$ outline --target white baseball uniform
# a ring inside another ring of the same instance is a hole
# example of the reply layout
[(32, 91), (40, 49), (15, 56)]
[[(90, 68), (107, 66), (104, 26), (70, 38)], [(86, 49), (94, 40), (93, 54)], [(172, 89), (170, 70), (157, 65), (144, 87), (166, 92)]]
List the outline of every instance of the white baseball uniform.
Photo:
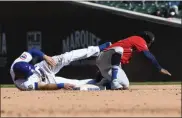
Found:
[[(77, 87), (86, 84), (94, 84), (95, 82), (95, 80), (91, 79), (80, 80), (72, 79), (68, 79), (61, 77), (55, 76), (63, 67), (68, 65), (72, 62), (78, 60), (84, 59), (93, 56), (98, 56), (100, 52), (100, 50), (98, 46), (90, 46), (87, 48), (70, 51), (60, 55), (54, 56), (52, 57), (57, 64), (55, 67), (52, 67), (47, 64), (44, 60), (34, 65), (35, 69), (36, 70), (31, 70), (33, 73), (33, 75), (32, 75), (26, 79), (21, 79), (15, 80), (15, 74), (13, 68), (14, 64), (18, 62), (28, 62), (28, 63), (32, 60), (32, 56), (31, 54), (27, 52), (23, 52), (21, 56), (15, 60), (11, 66), (10, 73), (12, 77), (12, 79), (14, 83), (19, 89), (28, 90), (35, 89), (35, 82), (41, 82), (46, 84), (51, 83), (69, 83), (74, 85)], [(45, 80), (43, 77), (43, 73), (46, 75)], [(43, 71), (40, 71), (41, 70)]]
[[(96, 60), (96, 64), (98, 67), (103, 77), (103, 79), (98, 83), (99, 87), (101, 85), (107, 84), (105, 83), (111, 82), (112, 73), (112, 69), (111, 60), (113, 54), (116, 53), (120, 53), (122, 56), (123, 52), (123, 48), (121, 47), (115, 47), (111, 48), (109, 50), (103, 51), (100, 53)], [(117, 81), (117, 85), (116, 83), (113, 87), (113, 89), (123, 87), (129, 87), (129, 81), (125, 73), (121, 67), (121, 63), (120, 62), (120, 67), (118, 68), (117, 79), (114, 81)]]

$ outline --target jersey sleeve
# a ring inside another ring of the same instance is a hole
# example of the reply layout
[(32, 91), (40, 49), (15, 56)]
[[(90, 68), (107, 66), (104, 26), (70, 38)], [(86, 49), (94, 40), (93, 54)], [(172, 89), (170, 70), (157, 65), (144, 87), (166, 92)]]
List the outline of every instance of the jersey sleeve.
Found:
[(18, 62), (25, 62), (29, 63), (32, 59), (32, 55), (31, 54), (27, 52), (23, 52), (13, 63), (11, 66), (11, 70), (10, 68), (11, 72), (12, 79), (13, 77), (14, 79), (14, 75), (13, 68), (14, 64)]
[(33, 49), (28, 50), (28, 53), (32, 55), (32, 57), (38, 56), (36, 57), (39, 57), (42, 61), (43, 59), (44, 53), (42, 51), (35, 48), (31, 48)]
[(134, 38), (133, 36), (132, 42), (132, 46), (134, 46), (134, 48), (138, 51), (136, 52), (147, 51), (149, 50), (145, 40), (143, 38), (136, 36)]
[(31, 54), (27, 52), (23, 52), (15, 61), (15, 63), (18, 62), (23, 62), (21, 61), (25, 62), (29, 62), (28, 63), (32, 60), (32, 55)]

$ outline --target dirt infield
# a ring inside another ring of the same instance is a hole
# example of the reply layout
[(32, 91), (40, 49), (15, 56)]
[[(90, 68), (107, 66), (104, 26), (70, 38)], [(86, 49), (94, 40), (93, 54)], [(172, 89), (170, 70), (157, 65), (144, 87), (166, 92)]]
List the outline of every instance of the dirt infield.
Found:
[(10, 116), (17, 116), (15, 117), (25, 116), (23, 117), (29, 116), (33, 117), (38, 116), (43, 116), (41, 117), (50, 116), (56, 116), (63, 117), (70, 116), (68, 117), (78, 116), (78, 117), (82, 116), (86, 117), (87, 116), (93, 117), (98, 116), (121, 116), (119, 117), (126, 116), (160, 116), (167, 117), (165, 116), (172, 117), (170, 116), (181, 117), (181, 86), (179, 85), (132, 85), (130, 90), (122, 91), (96, 91), (92, 92), (76, 91), (66, 91), (62, 90), (54, 91), (28, 91), (24, 92), (20, 91), (15, 88), (1, 88), (1, 117)]

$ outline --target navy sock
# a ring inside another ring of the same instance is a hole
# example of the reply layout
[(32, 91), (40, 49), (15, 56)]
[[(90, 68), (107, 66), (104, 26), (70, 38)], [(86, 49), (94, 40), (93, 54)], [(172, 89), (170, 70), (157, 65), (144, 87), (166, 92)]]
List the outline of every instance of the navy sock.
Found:
[(104, 51), (103, 50), (111, 45), (111, 42), (106, 42), (106, 43), (99, 45), (99, 47), (100, 51)]
[(113, 66), (112, 69), (112, 80), (115, 79), (117, 79), (118, 67), (119, 66)]

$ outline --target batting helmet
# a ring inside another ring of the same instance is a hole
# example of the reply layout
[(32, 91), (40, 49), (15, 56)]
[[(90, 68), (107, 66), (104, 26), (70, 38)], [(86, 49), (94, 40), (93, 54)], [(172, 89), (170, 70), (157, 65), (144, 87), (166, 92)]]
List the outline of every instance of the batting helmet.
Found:
[(149, 31), (142, 31), (144, 32), (137, 33), (136, 36), (140, 36), (141, 37), (148, 43), (153, 43), (155, 39), (155, 37), (153, 33)]

